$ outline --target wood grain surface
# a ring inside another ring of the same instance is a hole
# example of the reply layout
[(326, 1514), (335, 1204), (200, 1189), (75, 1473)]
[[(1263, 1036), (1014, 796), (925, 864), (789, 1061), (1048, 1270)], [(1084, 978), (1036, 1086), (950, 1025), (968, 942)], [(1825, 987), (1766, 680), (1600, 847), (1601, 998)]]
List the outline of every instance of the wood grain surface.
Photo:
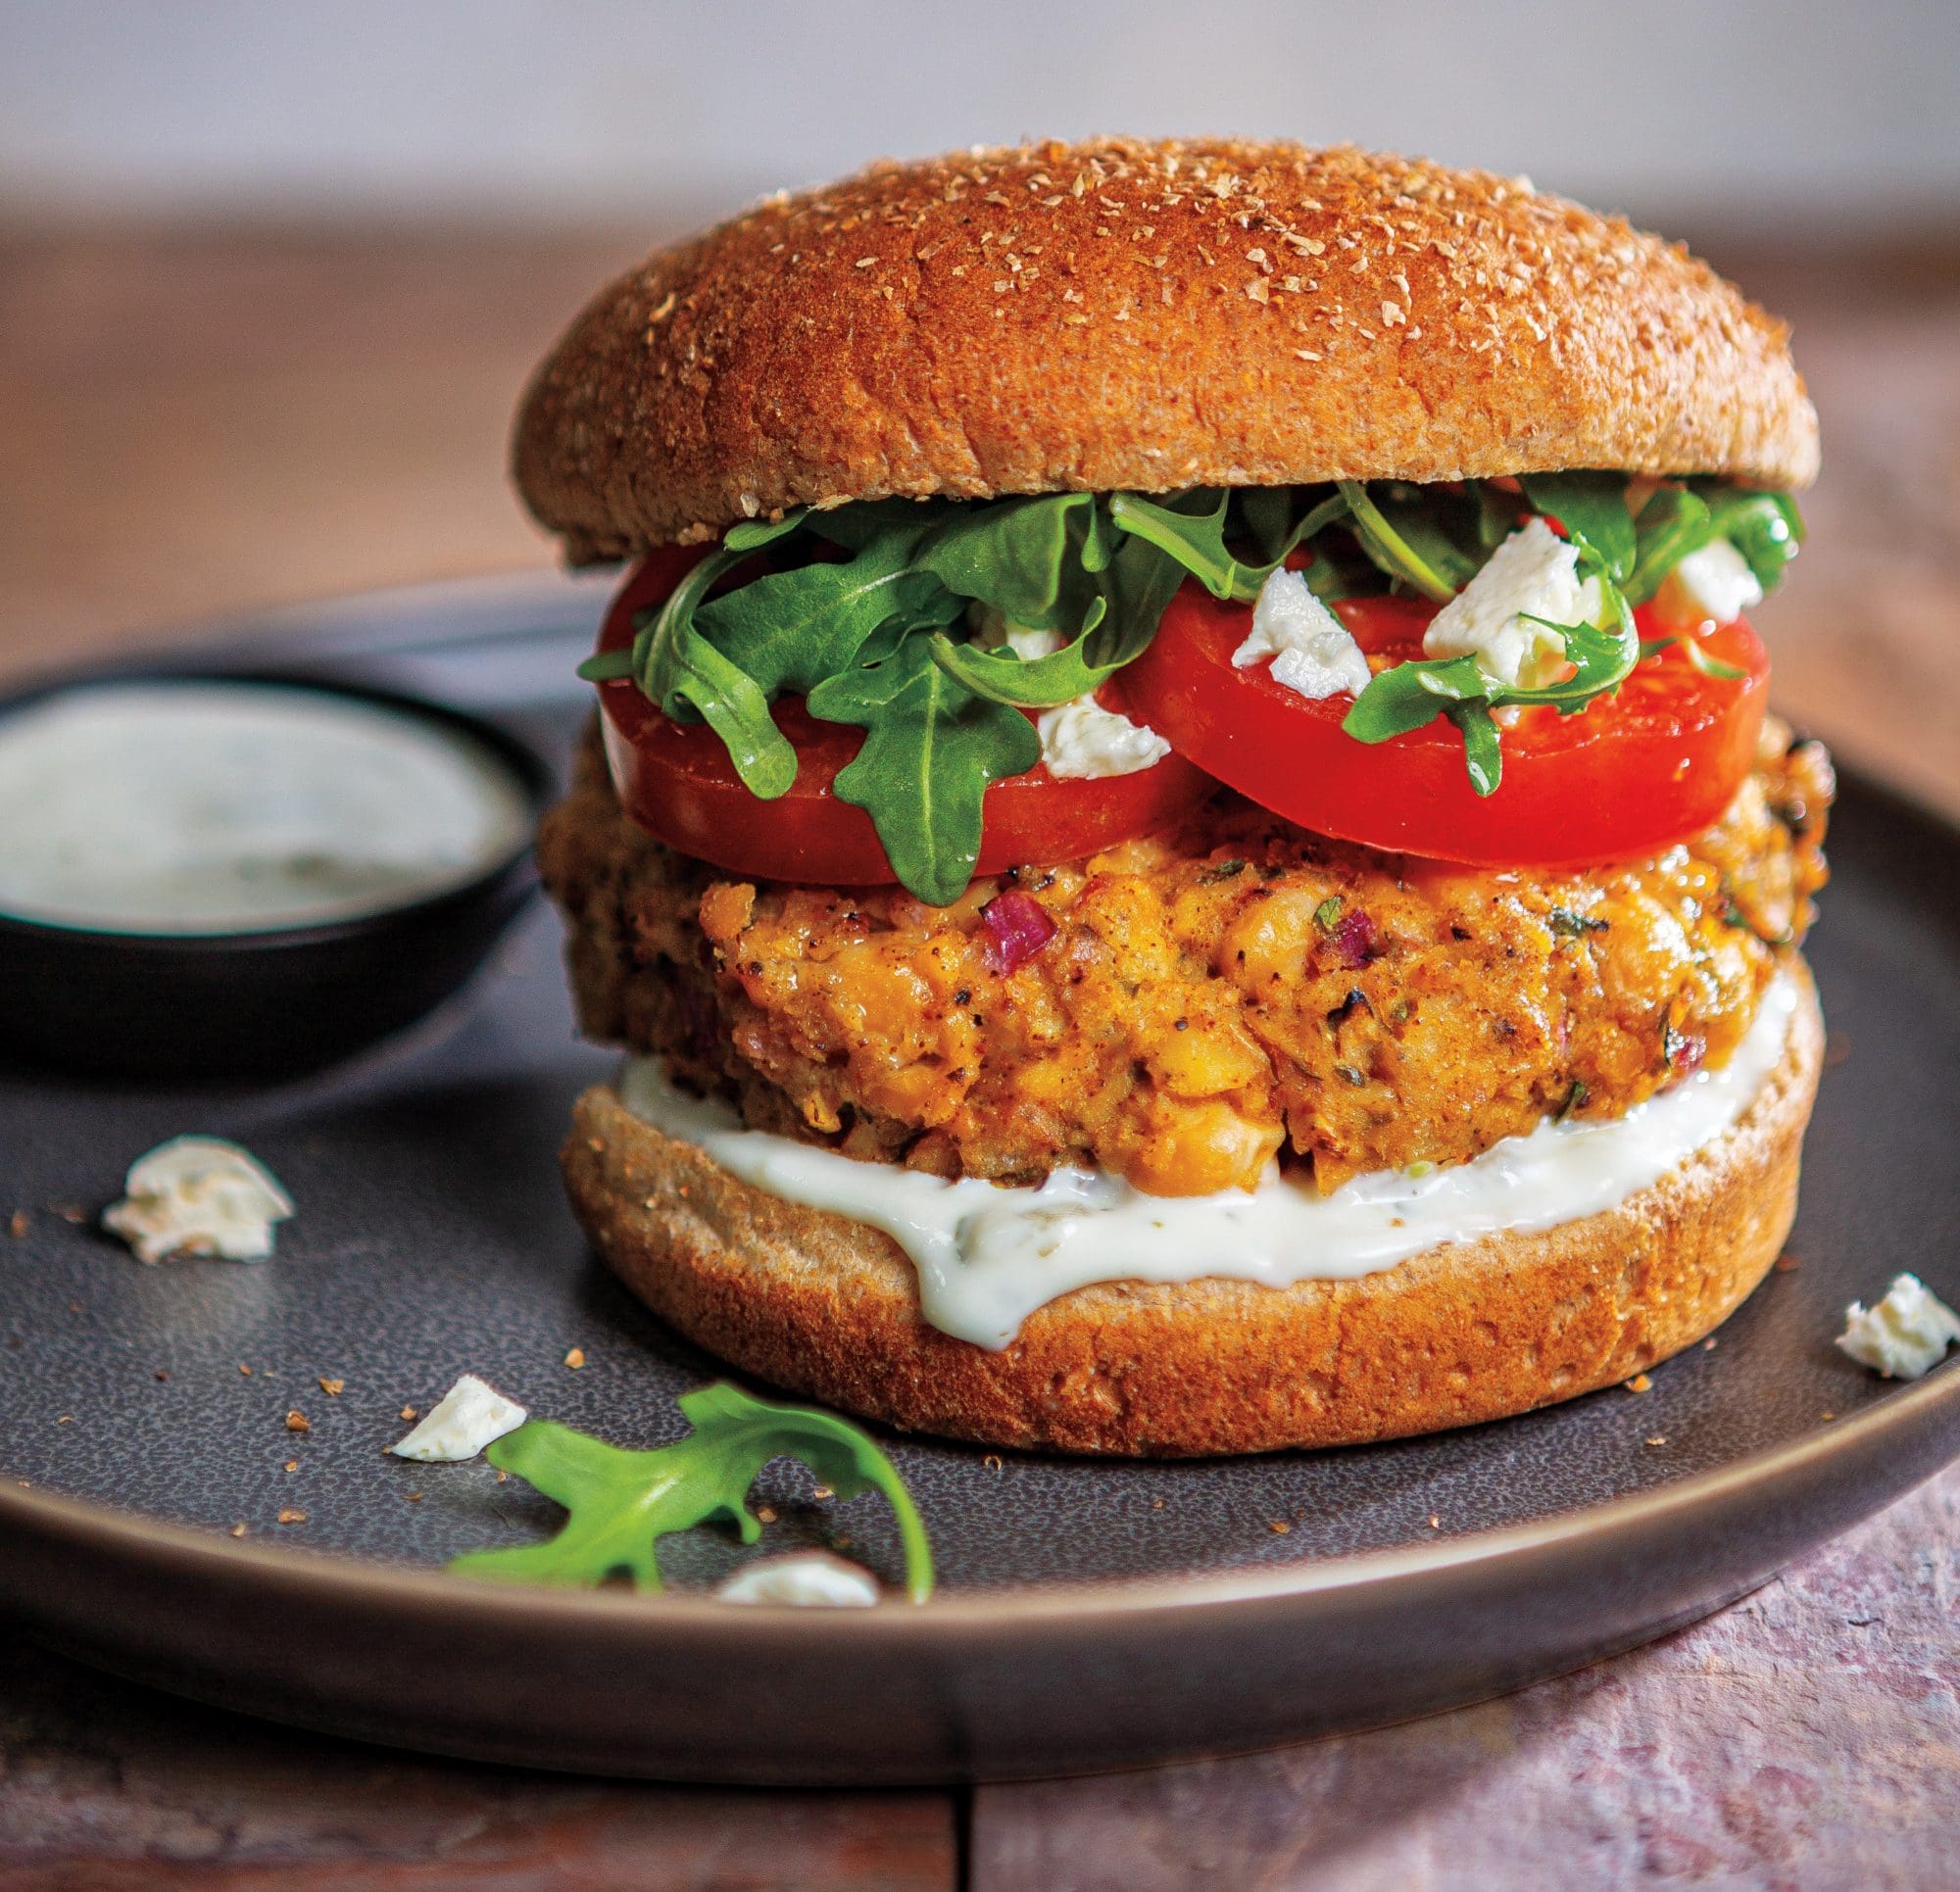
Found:
[[(1951, 1835), (1960, 1808), (1960, 1473), (1955, 1471), (1723, 1616), (1648, 1650), (1481, 1708), (1276, 1755), (1102, 1779), (919, 1795), (742, 1794), (568, 1780), (416, 1759), (265, 1728), (117, 1683), (0, 1636), (0, 1892), (49, 1887), (831, 1888), (1441, 1888), (1502, 1884), (1931, 1885), (1952, 1882)], [(580, 299), (645, 246), (634, 234), (443, 228), (199, 230), (101, 227), (0, 230), (0, 675), (170, 637), (196, 619), (332, 592), (549, 563), (502, 477), (507, 417), (525, 371)], [(1796, 325), (1796, 350), (1823, 413), (1827, 471), (1807, 506), (1813, 536), (1785, 593), (1763, 611), (1783, 709), (1924, 798), (1960, 811), (1960, 252), (1827, 255), (1714, 244), (1713, 258)]]

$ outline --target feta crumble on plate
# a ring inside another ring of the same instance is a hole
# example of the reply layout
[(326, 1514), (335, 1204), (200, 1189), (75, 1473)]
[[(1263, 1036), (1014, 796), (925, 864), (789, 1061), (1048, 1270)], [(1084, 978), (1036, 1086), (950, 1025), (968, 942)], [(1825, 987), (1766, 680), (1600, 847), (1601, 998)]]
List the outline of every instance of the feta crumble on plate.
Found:
[(475, 1457), (491, 1442), (523, 1425), (529, 1417), (525, 1408), (501, 1394), (475, 1375), (462, 1375), (444, 1396), (406, 1436), (388, 1449), (395, 1456), (426, 1462), (459, 1462)]
[(1360, 647), (1333, 611), (1310, 591), (1302, 574), (1281, 568), (1268, 575), (1255, 602), (1250, 632), (1232, 656), (1234, 668), (1246, 668), (1270, 655), (1272, 679), (1305, 699), (1318, 702), (1343, 692), (1357, 696), (1367, 687), (1371, 673)]
[(1472, 656), (1485, 676), (1511, 687), (1540, 688), (1554, 680), (1565, 660), (1564, 640), (1549, 626), (1596, 622), (1604, 602), (1597, 579), (1579, 580), (1577, 548), (1556, 536), (1542, 518), (1534, 517), (1500, 544), (1469, 584), (1439, 611), (1425, 631), (1423, 649), (1427, 657)]
[(216, 1138), (181, 1136), (162, 1143), (137, 1159), (124, 1178), (125, 1196), (104, 1212), (102, 1225), (127, 1242), (140, 1261), (154, 1263), (175, 1254), (214, 1256), (236, 1261), (262, 1261), (273, 1252), (275, 1224), (293, 1216), (294, 1204), (271, 1173), (237, 1144)]
[(826, 1552), (805, 1552), (763, 1559), (747, 1565), (720, 1583), (712, 1593), (720, 1600), (728, 1603), (834, 1607), (872, 1607), (879, 1599), (877, 1580), (861, 1567)]
[(1960, 1315), (1926, 1288), (1916, 1276), (1908, 1273), (1896, 1276), (1884, 1297), (1869, 1309), (1854, 1300), (1846, 1309), (1844, 1330), (1836, 1344), (1851, 1358), (1888, 1378), (1917, 1381), (1943, 1358), (1949, 1344), (1960, 1339)]

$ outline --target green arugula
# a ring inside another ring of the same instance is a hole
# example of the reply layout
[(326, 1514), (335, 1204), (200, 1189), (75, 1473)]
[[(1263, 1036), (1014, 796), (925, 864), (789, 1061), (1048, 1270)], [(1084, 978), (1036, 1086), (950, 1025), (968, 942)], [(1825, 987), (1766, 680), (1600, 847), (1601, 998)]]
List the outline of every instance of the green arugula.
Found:
[[(1642, 653), (1630, 619), (1683, 557), (1720, 537), (1736, 545), (1767, 590), (1796, 552), (1803, 526), (1788, 497), (1701, 479), (1662, 482), (1632, 518), (1624, 474), (1570, 472), (1450, 487), (1347, 481), (1310, 488), (1196, 489), (1164, 495), (1068, 493), (972, 503), (891, 498), (736, 525), (660, 606), (640, 615), (632, 648), (592, 658), (579, 673), (595, 682), (629, 677), (672, 719), (709, 723), (746, 785), (763, 801), (784, 794), (796, 779), (796, 753), (776, 729), (768, 704), (782, 693), (803, 694), (816, 716), (864, 728), (865, 742), (836, 791), (870, 814), (901, 882), (921, 898), (944, 904), (964, 891), (977, 856), (986, 785), (1031, 766), (1040, 750), (1027, 713), (1089, 694), (1148, 649), (1168, 602), (1188, 576), (1220, 600), (1248, 604), (1294, 552), (1307, 547), (1306, 583), (1325, 601), (1390, 585), (1444, 603), (1473, 579), (1494, 549), (1534, 512), (1556, 518), (1609, 603), (1600, 623), (1557, 626), (1573, 675), (1536, 692), (1493, 685), (1468, 658), (1407, 661), (1376, 676), (1343, 724), (1356, 739), (1375, 743), (1446, 715), (1463, 734), (1467, 766), (1481, 794), (1501, 780), (1500, 731), (1489, 712), (1506, 703), (1544, 703), (1569, 715), (1616, 688)], [(1031, 658), (972, 641), (962, 626), (974, 608), (1065, 640), (1052, 655)], [(1712, 675), (1724, 667), (1690, 650)]]
[(830, 677), (810, 692), (807, 702), (812, 716), (865, 728), (866, 738), (856, 758), (835, 778), (833, 793), (869, 813), (901, 884), (929, 904), (946, 905), (956, 899), (971, 880), (981, 845), (983, 793), (993, 781), (1033, 768), (1042, 755), (1037, 729), (1019, 709), (976, 695), (935, 662), (931, 644), (910, 638), (880, 662)]
[(1637, 558), (1624, 589), (1629, 602), (1637, 606), (1650, 602), (1668, 573), (1686, 557), (1703, 547), (1716, 535), (1712, 515), (1704, 500), (1683, 486), (1661, 486), (1649, 498), (1636, 520)]
[(1639, 551), (1636, 525), (1626, 503), (1627, 478), (1619, 473), (1584, 472), (1521, 475), (1520, 483), (1534, 510), (1558, 521), (1571, 541), (1591, 548), (1614, 585), (1624, 585), (1636, 565)]
[(1373, 745), (1446, 716), (1463, 736), (1467, 770), (1477, 796), (1488, 797), (1499, 788), (1502, 770), (1499, 732), (1490, 711), (1502, 705), (1552, 706), (1562, 715), (1576, 714), (1601, 696), (1613, 694), (1645, 653), (1630, 607), (1591, 545), (1576, 534), (1582, 575), (1598, 579), (1607, 624), (1563, 624), (1533, 618), (1559, 635), (1573, 674), (1546, 686), (1506, 685), (1485, 674), (1471, 655), (1405, 661), (1374, 676), (1342, 722), (1345, 733)]
[(1707, 506), (1715, 535), (1726, 537), (1742, 556), (1765, 593), (1774, 589), (1798, 552), (1804, 536), (1803, 522), (1791, 497), (1785, 493), (1738, 488), (1716, 479), (1690, 480), (1689, 487)]
[(1412, 506), (1392, 504), (1389, 510), (1375, 501), (1361, 481), (1338, 481), (1339, 492), (1347, 504), (1353, 531), (1362, 550), (1383, 572), (1441, 605), (1448, 602), (1476, 568), (1446, 536), (1434, 530)]
[[(1217, 599), (1252, 603), (1268, 577), (1298, 546), (1347, 515), (1350, 502), (1341, 494), (1305, 510), (1295, 522), (1287, 523), (1287, 489), (1265, 489), (1248, 509), (1242, 499), (1240, 519), (1233, 519), (1234, 491), (1227, 489), (1200, 489), (1168, 505), (1127, 492), (1110, 500), (1110, 515), (1116, 527), (1150, 543), (1200, 582)], [(1267, 557), (1259, 563), (1245, 564), (1227, 548), (1228, 521), (1242, 525), (1247, 535), (1255, 537)]]
[(734, 1521), (744, 1544), (756, 1541), (762, 1528), (746, 1504), (747, 1492), (766, 1464), (779, 1457), (796, 1457), (843, 1500), (875, 1489), (887, 1499), (899, 1525), (909, 1597), (922, 1602), (933, 1588), (933, 1566), (924, 1525), (898, 1472), (863, 1432), (828, 1412), (759, 1401), (724, 1382), (680, 1396), (677, 1403), (694, 1430), (673, 1444), (644, 1451), (616, 1447), (553, 1422), (532, 1420), (492, 1443), (485, 1454), (492, 1464), (526, 1480), (570, 1513), (558, 1534), (545, 1542), (465, 1554), (449, 1566), (459, 1574), (552, 1584), (591, 1586), (623, 1573), (642, 1590), (661, 1589), (658, 1539), (720, 1517)]

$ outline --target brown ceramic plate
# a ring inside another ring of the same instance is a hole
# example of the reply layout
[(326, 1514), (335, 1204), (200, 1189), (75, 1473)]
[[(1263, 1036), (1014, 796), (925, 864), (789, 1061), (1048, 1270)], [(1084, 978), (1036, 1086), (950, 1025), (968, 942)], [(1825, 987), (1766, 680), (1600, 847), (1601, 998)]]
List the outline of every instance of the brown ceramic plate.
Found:
[[(425, 1405), (462, 1370), (479, 1371), (541, 1413), (636, 1444), (679, 1433), (672, 1396), (717, 1372), (624, 1295), (585, 1251), (560, 1198), (554, 1157), (571, 1096), (609, 1061), (573, 1041), (551, 916), (538, 910), (466, 997), (416, 1037), (322, 1077), (273, 1090), (116, 1090), (0, 1072), (0, 1222), (22, 1210), (25, 1233), (0, 1236), (0, 1597), (48, 1641), (125, 1674), (273, 1718), (411, 1746), (542, 1765), (694, 1779), (867, 1783), (1043, 1774), (1256, 1747), (1462, 1703), (1635, 1644), (1730, 1601), (1960, 1453), (1960, 1367), (1902, 1389), (1866, 1375), (1830, 1346), (1843, 1305), (1908, 1268), (1960, 1300), (1960, 1191), (1953, 1075), (1960, 1067), (1960, 834), (1856, 779), (1846, 783), (1815, 961), (1834, 1034), (1792, 1255), (1705, 1349), (1659, 1368), (1645, 1395), (1616, 1389), (1492, 1427), (1369, 1448), (1200, 1464), (1097, 1464), (891, 1440), (930, 1525), (943, 1583), (931, 1605), (835, 1613), (730, 1609), (698, 1594), (746, 1552), (711, 1530), (665, 1542), (665, 1596), (521, 1591), (444, 1577), (449, 1556), (548, 1530), (554, 1508), (484, 1465), (415, 1467), (382, 1456), (404, 1404)], [(286, 626), (292, 665), (461, 703), (562, 756), (585, 708), (571, 672), (601, 606), (593, 588), (542, 581), (357, 600)], [(142, 1269), (91, 1228), (133, 1153), (190, 1128), (237, 1137), (272, 1164), (302, 1208), (266, 1267), (192, 1261)], [(777, 1514), (763, 1548), (836, 1539), (891, 1578), (898, 1547), (878, 1502), (817, 1503), (803, 1473), (778, 1465), (763, 1481)]]

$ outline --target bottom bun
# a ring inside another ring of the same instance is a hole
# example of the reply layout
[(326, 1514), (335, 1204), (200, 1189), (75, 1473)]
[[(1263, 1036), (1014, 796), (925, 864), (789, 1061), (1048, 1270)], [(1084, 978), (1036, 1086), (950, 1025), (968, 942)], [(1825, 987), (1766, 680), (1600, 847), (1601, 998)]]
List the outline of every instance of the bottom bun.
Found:
[(573, 1209), (600, 1255), (643, 1302), (694, 1342), (774, 1385), (896, 1427), (1004, 1446), (1166, 1458), (1338, 1445), (1425, 1432), (1507, 1416), (1619, 1382), (1693, 1343), (1726, 1318), (1757, 1285), (1780, 1251), (1794, 1214), (1802, 1137), (1815, 1093), (1824, 1032), (1808, 974), (1783, 1057), (1741, 1118), (1664, 1178), (1610, 1209), (1538, 1233), (1510, 1233), (1435, 1248), (1367, 1277), (1275, 1287), (1216, 1277), (1172, 1285), (1120, 1283), (1077, 1288), (1037, 1310), (1006, 1348), (990, 1352), (923, 1323), (912, 1265), (893, 1238), (858, 1222), (771, 1196), (628, 1113), (610, 1087), (582, 1094), (562, 1162)]

